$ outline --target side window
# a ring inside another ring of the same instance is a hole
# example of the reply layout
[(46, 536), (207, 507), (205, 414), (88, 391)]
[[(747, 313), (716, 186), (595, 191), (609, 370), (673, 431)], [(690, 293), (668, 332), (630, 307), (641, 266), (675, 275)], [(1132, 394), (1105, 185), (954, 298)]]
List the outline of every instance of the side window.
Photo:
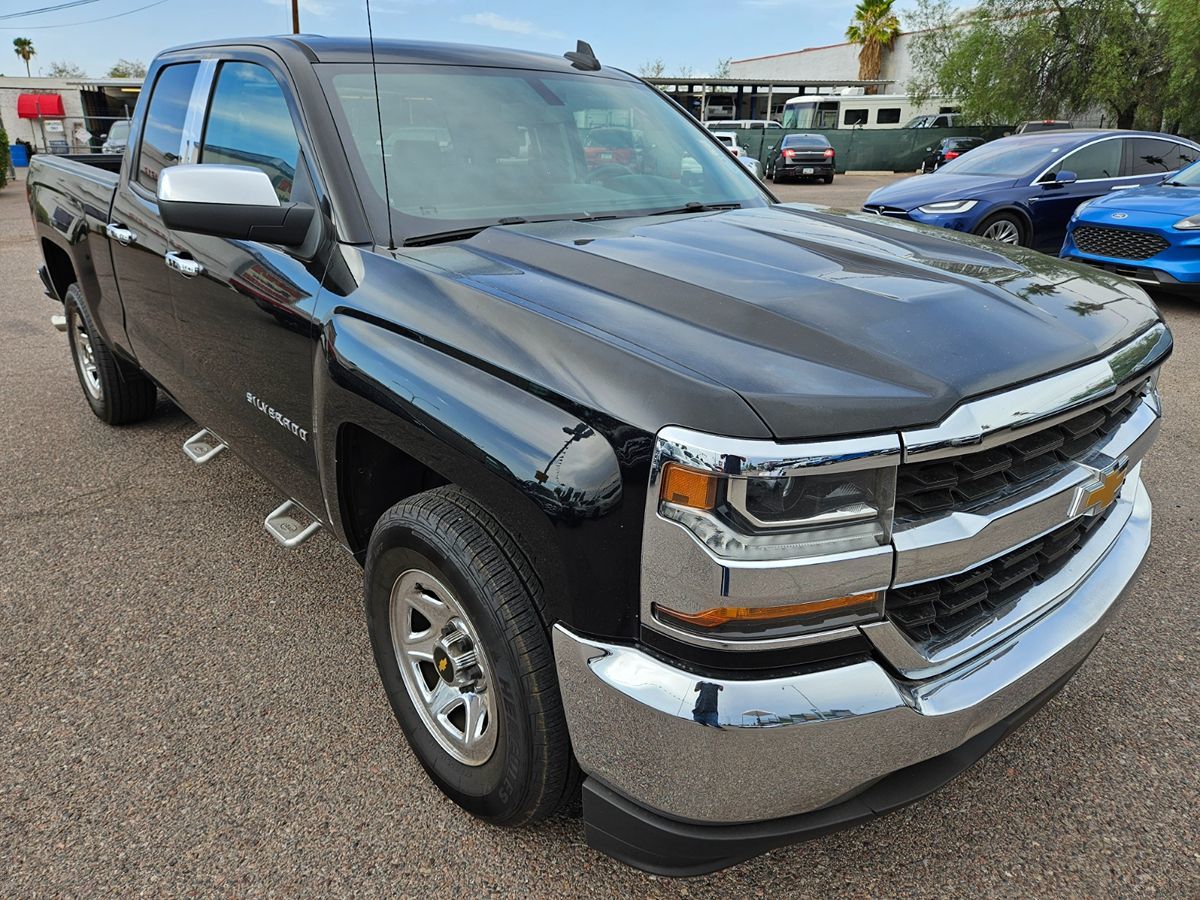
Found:
[(1082, 148), (1070, 154), (1054, 167), (1055, 171), (1074, 171), (1079, 180), (1108, 179), (1120, 177), (1122, 160), (1122, 140), (1110, 140), (1100, 141)]
[(260, 65), (242, 62), (226, 62), (221, 65), (209, 110), (199, 163), (251, 166), (263, 171), (269, 176), (281, 202), (287, 202), (291, 197), (299, 156), (299, 142), (284, 94), (274, 76)]
[(1134, 138), (1131, 142), (1133, 150), (1130, 175), (1139, 176), (1163, 174), (1179, 169), (1180, 165), (1178, 150), (1179, 145), (1170, 141), (1146, 138)]
[(877, 124), (897, 124), (900, 122), (901, 108), (882, 108), (877, 110), (876, 121)]
[(193, 86), (199, 67), (199, 63), (185, 63), (164, 67), (157, 77), (150, 100), (138, 155), (136, 182), (154, 193), (162, 169), (177, 164), (181, 161), (183, 130)]
[(1173, 146), (1171, 157), (1172, 163), (1172, 171), (1184, 168), (1200, 159), (1200, 152), (1192, 147), (1182, 144), (1172, 142)]
[(868, 110), (864, 109), (846, 109), (844, 115), (844, 120), (843, 124), (850, 126), (855, 125), (863, 125), (867, 124), (868, 118)]

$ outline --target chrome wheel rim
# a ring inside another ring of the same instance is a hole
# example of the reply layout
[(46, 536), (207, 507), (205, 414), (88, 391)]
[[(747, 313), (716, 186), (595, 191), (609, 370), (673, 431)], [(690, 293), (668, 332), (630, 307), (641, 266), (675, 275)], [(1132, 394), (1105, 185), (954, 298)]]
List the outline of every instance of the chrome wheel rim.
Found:
[(467, 614), (453, 593), (439, 580), (425, 571), (409, 568), (396, 579), (390, 594), (389, 624), (396, 661), (408, 695), (427, 731), (452, 758), (470, 767), (487, 763), (494, 751), (499, 727), (489, 659)]
[(96, 400), (100, 400), (102, 396), (102, 389), (94, 352), (90, 338), (84, 326), (80, 317), (77, 315), (72, 317), (72, 337), (75, 349), (75, 357), (77, 368), (86, 391)]
[(989, 225), (982, 233), (982, 237), (1004, 243), (1015, 245), (1019, 244), (1020, 235), (1017, 226), (1013, 222), (1006, 220), (1000, 220)]

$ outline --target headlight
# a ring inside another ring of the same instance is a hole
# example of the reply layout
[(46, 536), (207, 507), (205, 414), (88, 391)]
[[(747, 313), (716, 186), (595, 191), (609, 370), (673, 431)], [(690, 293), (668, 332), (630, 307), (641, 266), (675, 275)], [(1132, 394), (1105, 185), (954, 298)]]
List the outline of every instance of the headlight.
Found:
[(832, 555), (879, 547), (890, 542), (894, 505), (897, 460), (887, 454), (798, 460), (773, 460), (762, 466), (736, 454), (722, 454), (718, 464), (706, 469), (695, 466), (693, 460), (666, 462), (660, 479), (659, 514), (687, 528), (715, 557), (732, 560), (763, 561)]
[(942, 201), (922, 206), (918, 208), (920, 212), (928, 214), (956, 214), (966, 212), (974, 208), (978, 201), (976, 200), (954, 200), (952, 201)]
[(1174, 228), (1181, 230), (1193, 230), (1200, 229), (1200, 215), (1193, 215), (1174, 223)]
[(1071, 221), (1075, 221), (1079, 215), (1086, 207), (1100, 198), (1101, 197), (1094, 197), (1080, 203), (1073, 211), (1071, 217)]

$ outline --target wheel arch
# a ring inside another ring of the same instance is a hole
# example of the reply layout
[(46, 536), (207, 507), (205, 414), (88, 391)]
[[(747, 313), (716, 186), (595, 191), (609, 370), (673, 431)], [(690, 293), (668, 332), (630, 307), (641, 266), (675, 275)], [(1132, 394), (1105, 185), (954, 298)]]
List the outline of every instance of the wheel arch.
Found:
[(528, 553), (546, 587), (547, 616), (599, 634), (632, 635), (636, 621), (640, 526), (645, 487), (626, 471), (602, 429), (523, 386), (382, 323), (347, 314), (335, 314), (326, 325), (322, 338), (314, 392), (319, 464), (333, 530), (361, 562), (377, 517), (396, 502), (440, 484), (456, 484), (500, 519)]

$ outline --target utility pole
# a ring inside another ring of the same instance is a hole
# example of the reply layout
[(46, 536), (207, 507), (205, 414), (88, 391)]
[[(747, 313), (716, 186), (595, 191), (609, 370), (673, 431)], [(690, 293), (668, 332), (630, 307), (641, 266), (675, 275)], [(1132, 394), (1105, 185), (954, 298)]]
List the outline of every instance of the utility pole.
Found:
[(293, 34), (300, 34), (299, 15), (299, 0), (291, 0)]

